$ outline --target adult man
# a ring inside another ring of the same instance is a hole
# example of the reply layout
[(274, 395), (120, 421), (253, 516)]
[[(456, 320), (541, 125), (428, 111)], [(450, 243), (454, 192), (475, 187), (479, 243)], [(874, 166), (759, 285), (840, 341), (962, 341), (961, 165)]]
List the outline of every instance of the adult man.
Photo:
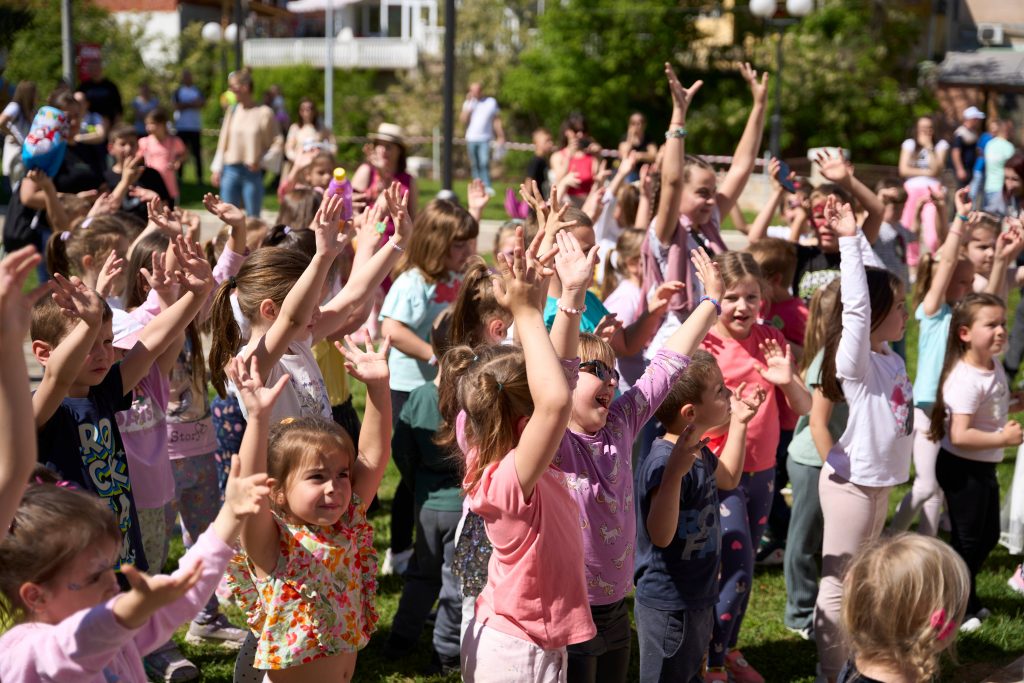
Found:
[(975, 164), (978, 157), (979, 136), (985, 116), (983, 112), (975, 106), (970, 106), (962, 112), (962, 123), (954, 132), (951, 154), (951, 158), (958, 183), (957, 187), (964, 187), (971, 179)]
[(476, 82), (471, 84), (459, 120), (466, 125), (467, 149), (470, 161), (472, 178), (482, 180), (489, 195), (494, 194), (489, 171), (490, 145), (493, 138), (499, 147), (505, 145), (505, 136), (500, 117), (500, 112), (497, 101), (491, 96), (483, 96), (482, 85)]
[(87, 62), (85, 69), (87, 78), (83, 80), (77, 89), (78, 92), (82, 92), (88, 100), (90, 111), (103, 116), (107, 131), (119, 122), (123, 114), (123, 105), (120, 92), (116, 84), (103, 76), (102, 64), (98, 60)]
[[(186, 145), (195, 164), (197, 182), (202, 183), (201, 130), (201, 121), (200, 112), (206, 101), (204, 95), (193, 83), (191, 72), (186, 68), (182, 73), (180, 86), (175, 90), (172, 96), (175, 108), (174, 117), (177, 134)], [(182, 173), (179, 168), (179, 178)]]

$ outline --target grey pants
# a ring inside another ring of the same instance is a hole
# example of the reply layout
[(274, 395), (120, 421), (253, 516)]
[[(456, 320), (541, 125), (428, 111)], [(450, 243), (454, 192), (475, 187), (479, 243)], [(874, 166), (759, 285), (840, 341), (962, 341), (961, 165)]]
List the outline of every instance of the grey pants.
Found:
[(638, 636), (640, 656), (639, 680), (643, 683), (700, 683), (704, 660), (711, 639), (714, 620), (714, 606), (699, 610), (664, 611), (644, 606), (639, 601), (635, 601), (634, 612)]
[(458, 583), (451, 571), (455, 532), (461, 518), (461, 511), (440, 511), (420, 508), (417, 515), (416, 534), (413, 557), (404, 576), (405, 583), (392, 626), (392, 633), (410, 641), (416, 641), (434, 604), (439, 603), (433, 636), (434, 651), (443, 658), (458, 658), (460, 654), (460, 634), (462, 598)]
[(798, 463), (790, 455), (786, 463), (792, 490), (792, 504), (787, 543), (784, 558), (784, 572), (787, 598), (783, 623), (789, 628), (802, 629), (812, 627), (820, 573), (817, 557), (821, 554), (823, 523), (818, 487), (821, 468)]

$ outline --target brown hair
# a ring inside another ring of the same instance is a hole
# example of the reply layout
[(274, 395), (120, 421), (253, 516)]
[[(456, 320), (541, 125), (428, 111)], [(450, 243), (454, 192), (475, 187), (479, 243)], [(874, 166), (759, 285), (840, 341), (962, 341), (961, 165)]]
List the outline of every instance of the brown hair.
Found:
[(168, 125), (169, 119), (167, 112), (161, 107), (156, 107), (147, 113), (145, 117), (145, 123), (153, 123), (159, 125)]
[(951, 547), (939, 539), (911, 533), (880, 537), (856, 554), (846, 570), (840, 618), (844, 633), (854, 657), (907, 673), (913, 681), (932, 681), (937, 676), (940, 652), (955, 644), (957, 628), (964, 616), (970, 591), (970, 576), (966, 564)]
[[(510, 219), (502, 224), (495, 233), (493, 251), (493, 255), (496, 261), (502, 240), (509, 234), (515, 234), (516, 228), (522, 226), (524, 229), (524, 238), (526, 233), (526, 228), (525, 221), (518, 219)], [(526, 238), (526, 244), (530, 243), (529, 238)]]
[(797, 264), (797, 251), (796, 244), (787, 240), (772, 238), (763, 238), (749, 245), (746, 250), (751, 254), (758, 265), (765, 279), (769, 279), (778, 275), (782, 284), (787, 286), (794, 280)]
[(666, 397), (655, 412), (655, 417), (670, 430), (675, 425), (681, 410), (685, 405), (691, 404), (700, 405), (704, 394), (711, 382), (716, 376), (715, 372), (718, 368), (717, 362), (712, 354), (702, 349), (698, 349), (692, 354), (689, 364), (670, 389)]
[(486, 324), (497, 316), (510, 323), (512, 319), (511, 313), (498, 303), (494, 295), (491, 271), (481, 257), (475, 256), (468, 261), (457, 297), (451, 309), (452, 313), (449, 335), (452, 346), (463, 345), (474, 347), (487, 342), (483, 333)]
[[(870, 328), (873, 332), (887, 315), (897, 300), (897, 296), (903, 285), (898, 276), (886, 270), (867, 266), (865, 271), (869, 296), (870, 320)], [(840, 338), (843, 331), (842, 318), (843, 307), (840, 301), (833, 309), (831, 319), (828, 323), (824, 348), (821, 389), (826, 398), (835, 403), (845, 400), (840, 381), (836, 374), (836, 354)]]
[(115, 126), (111, 129), (108, 135), (108, 141), (112, 143), (116, 141), (119, 141), (127, 139), (138, 140), (138, 134), (133, 125), (124, 123)]
[(439, 390), (439, 406), (443, 422), (438, 435), (438, 444), (454, 449), (459, 448), (456, 437), (456, 419), (460, 410), (465, 411), (465, 453), (474, 452), (473, 467), (467, 469), (470, 491), (475, 488), (487, 466), (502, 459), (518, 442), (517, 424), (520, 418), (530, 416), (534, 408), (527, 380), (525, 358), (520, 347), (492, 345), (473, 348), (466, 346), (453, 347), (446, 354), (441, 364), (441, 376)]
[(827, 182), (818, 185), (810, 192), (809, 199), (813, 205), (815, 199), (825, 199), (831, 195), (835, 196), (840, 203), (850, 203), (852, 208), (856, 208), (854, 200), (846, 190), (837, 184)]
[(277, 225), (289, 226), (293, 229), (307, 229), (315, 216), (323, 196), (309, 188), (292, 189), (281, 198), (280, 207), (277, 219)]
[(636, 217), (639, 206), (640, 192), (638, 187), (630, 183), (624, 183), (619, 188), (615, 196), (620, 213), (618, 224), (623, 227), (632, 227), (635, 223)]
[[(31, 312), (30, 337), (32, 341), (42, 341), (54, 347), (59, 344), (79, 321), (77, 317), (70, 316), (49, 296), (45, 296), (34, 304)], [(102, 321), (105, 322), (112, 319), (113, 315), (111, 309), (107, 303), (101, 299), (104, 309)]]
[(26, 583), (45, 584), (50, 581), (88, 548), (105, 539), (112, 540), (118, 548), (121, 543), (121, 535), (114, 512), (96, 495), (51, 484), (54, 476), (32, 477), (38, 482), (26, 490), (12, 521), (9, 534), (0, 540), (0, 591), (5, 599), (0, 601), (0, 617), (5, 621), (19, 621), (26, 617), (26, 607), (20, 596), (20, 587)]
[(808, 316), (806, 324), (803, 351), (799, 366), (800, 376), (806, 380), (806, 374), (808, 369), (818, 353), (824, 346), (828, 331), (828, 325), (832, 322), (836, 306), (841, 308), (840, 299), (840, 279), (836, 278), (824, 287), (820, 287), (814, 292), (808, 305)]
[[(639, 261), (643, 242), (646, 236), (646, 230), (635, 228), (625, 228), (618, 238), (614, 250), (610, 250), (605, 258), (604, 279), (601, 290), (601, 298), (605, 301), (615, 290), (622, 280), (629, 278), (628, 263), (635, 259)], [(613, 254), (615, 258), (615, 266), (611, 267)]]
[(951, 316), (943, 365), (930, 418), (929, 440), (940, 442), (946, 434), (946, 421), (947, 413), (944, 401), (943, 386), (950, 373), (969, 348), (969, 344), (961, 339), (959, 333), (961, 328), (968, 328), (972, 325), (979, 310), (986, 307), (997, 307), (1006, 311), (1006, 305), (1000, 297), (986, 293), (968, 293), (961, 301), (954, 306)]
[(67, 277), (84, 274), (83, 262), (84, 256), (91, 256), (98, 268), (121, 239), (127, 239), (127, 232), (122, 220), (113, 215), (94, 216), (83, 224), (88, 227), (79, 226), (77, 230), (53, 233), (46, 245), (46, 263), (48, 271), (52, 274), (58, 273)]
[(729, 251), (717, 255), (713, 258), (719, 267), (725, 289), (728, 290), (747, 277), (752, 277), (761, 287), (762, 279), (762, 272), (753, 256), (749, 252)]
[[(925, 253), (921, 255), (918, 263), (912, 298), (912, 305), (914, 309), (921, 305), (931, 286), (935, 273), (936, 266), (940, 259), (938, 254)], [(958, 257), (958, 262), (953, 266), (954, 270), (960, 266), (961, 262), (971, 263), (964, 254), (961, 247), (961, 252)]]
[(467, 211), (450, 201), (434, 199), (416, 215), (412, 234), (408, 246), (398, 266), (399, 273), (415, 268), (419, 270), (427, 282), (432, 284), (444, 279), (447, 274), (446, 261), (452, 244), (457, 241), (464, 241), (476, 238), (479, 230), (477, 222)]
[(356, 450), (351, 437), (344, 428), (332, 421), (319, 417), (300, 417), (298, 418), (287, 418), (271, 428), (268, 438), (267, 475), (276, 481), (275, 490), (281, 492), (287, 489), (290, 478), (298, 467), (308, 458), (328, 448), (335, 447), (350, 456), (350, 463), (354, 463), (356, 456)]
[(713, 166), (707, 161), (701, 157), (695, 155), (687, 154), (685, 156), (683, 172), (683, 184), (685, 185), (689, 183), (691, 179), (691, 173), (693, 169), (698, 168), (710, 171), (713, 175), (715, 174)]
[(224, 367), (237, 351), (241, 341), (241, 332), (234, 318), (230, 298), (233, 291), (236, 295), (239, 307), (244, 317), (251, 323), (258, 320), (260, 303), (268, 298), (280, 307), (309, 264), (309, 259), (296, 251), (275, 247), (265, 247), (259, 249), (247, 258), (236, 276), (222, 283), (215, 292), (210, 309), (210, 319), (212, 338), (209, 362), (210, 380), (220, 396), (225, 397), (225, 378)]

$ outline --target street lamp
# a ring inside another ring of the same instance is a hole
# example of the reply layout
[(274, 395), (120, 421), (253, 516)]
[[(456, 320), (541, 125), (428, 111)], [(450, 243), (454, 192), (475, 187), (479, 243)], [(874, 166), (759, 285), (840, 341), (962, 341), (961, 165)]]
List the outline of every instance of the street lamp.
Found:
[(763, 18), (767, 24), (776, 30), (776, 55), (777, 67), (775, 77), (775, 102), (771, 118), (770, 149), (772, 156), (778, 157), (780, 150), (781, 124), (781, 90), (783, 63), (782, 35), (784, 27), (797, 22), (799, 18), (808, 15), (814, 8), (814, 0), (786, 0), (786, 12), (794, 18), (776, 17), (778, 6), (777, 0), (750, 0), (749, 9), (753, 15)]

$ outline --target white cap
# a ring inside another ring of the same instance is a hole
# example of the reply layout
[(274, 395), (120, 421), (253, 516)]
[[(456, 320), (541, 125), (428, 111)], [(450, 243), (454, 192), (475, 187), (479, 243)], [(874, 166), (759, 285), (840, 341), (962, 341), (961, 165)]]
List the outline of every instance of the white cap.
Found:
[(971, 106), (963, 111), (962, 118), (965, 120), (981, 120), (986, 118), (985, 114), (981, 110), (975, 106)]

